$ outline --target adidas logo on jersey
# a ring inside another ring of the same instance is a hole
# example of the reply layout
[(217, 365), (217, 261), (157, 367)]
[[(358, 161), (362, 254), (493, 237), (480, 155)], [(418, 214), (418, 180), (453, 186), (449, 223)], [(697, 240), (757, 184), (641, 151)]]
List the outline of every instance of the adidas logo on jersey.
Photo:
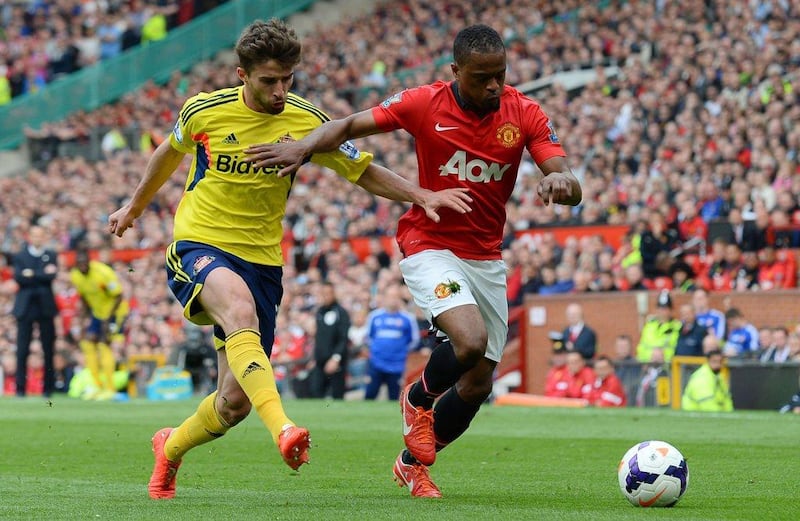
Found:
[(235, 133), (231, 132), (222, 142), (225, 144), (239, 144), (239, 142), (235, 135)]

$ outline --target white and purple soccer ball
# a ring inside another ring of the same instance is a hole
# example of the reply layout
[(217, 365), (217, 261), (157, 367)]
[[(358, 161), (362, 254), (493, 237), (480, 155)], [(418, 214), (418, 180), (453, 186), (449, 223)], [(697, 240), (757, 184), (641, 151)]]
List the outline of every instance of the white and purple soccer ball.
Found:
[(653, 440), (639, 443), (629, 449), (623, 457), (618, 466), (618, 477), (620, 489), (625, 497), (635, 506), (648, 507), (673, 507), (686, 491), (689, 481), (689, 470), (685, 459), (679, 450), (667, 442)]

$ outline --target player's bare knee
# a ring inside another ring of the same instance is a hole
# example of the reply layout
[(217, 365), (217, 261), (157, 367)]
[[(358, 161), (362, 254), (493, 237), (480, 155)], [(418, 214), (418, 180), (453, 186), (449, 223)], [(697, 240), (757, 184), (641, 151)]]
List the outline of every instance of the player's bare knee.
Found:
[(229, 323), (235, 324), (240, 328), (250, 328), (257, 329), (257, 319), (255, 305), (251, 299), (243, 299), (239, 300), (236, 300), (235, 303), (229, 306), (225, 313), (227, 315)]
[(488, 339), (484, 331), (484, 334), (467, 335), (453, 343), (456, 356), (462, 364), (472, 367), (482, 360), (486, 353)]

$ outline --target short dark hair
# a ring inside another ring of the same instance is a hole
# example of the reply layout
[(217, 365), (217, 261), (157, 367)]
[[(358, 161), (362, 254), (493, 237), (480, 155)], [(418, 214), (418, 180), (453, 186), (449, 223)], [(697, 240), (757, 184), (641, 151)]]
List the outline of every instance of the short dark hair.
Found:
[(611, 358), (605, 355), (600, 355), (595, 359), (594, 364), (596, 364), (600, 361), (604, 361), (608, 363), (613, 368), (615, 365)]
[(271, 60), (275, 60), (284, 66), (291, 67), (295, 66), (300, 62), (302, 46), (294, 30), (287, 25), (281, 20), (274, 18), (268, 21), (256, 20), (244, 29), (236, 45), (235, 50), (239, 60), (239, 65), (248, 73), (258, 64)]
[(738, 318), (743, 317), (743, 313), (737, 308), (733, 307), (728, 309), (725, 313), (725, 318), (728, 319)]
[(501, 37), (498, 32), (489, 26), (484, 24), (477, 24), (462, 29), (457, 35), (454, 41), (453, 50), (454, 62), (459, 65), (463, 65), (468, 59), (470, 54), (474, 52), (485, 54), (492, 54), (505, 52), (505, 46)]

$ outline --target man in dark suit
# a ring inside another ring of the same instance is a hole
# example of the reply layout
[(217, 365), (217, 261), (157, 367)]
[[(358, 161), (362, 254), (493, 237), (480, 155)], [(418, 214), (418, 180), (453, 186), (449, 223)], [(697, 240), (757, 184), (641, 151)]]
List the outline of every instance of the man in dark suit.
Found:
[(44, 395), (49, 397), (54, 389), (54, 365), (55, 318), (57, 311), (52, 285), (58, 270), (56, 251), (44, 248), (45, 232), (40, 226), (33, 226), (28, 233), (28, 241), (18, 253), (13, 256), (14, 277), (19, 287), (13, 309), (13, 314), (17, 321), (17, 351), (16, 392), (17, 396), (24, 396), (26, 391), (27, 361), (29, 355), (34, 323), (38, 323), (39, 335), (43, 351), (45, 368), (44, 385)]
[(348, 358), (348, 338), (347, 334), (350, 327), (350, 318), (348, 312), (338, 303), (333, 284), (329, 282), (323, 282), (320, 288), (320, 301), (316, 313), (316, 329), (313, 356), (315, 364), (311, 372), (311, 390), (313, 398), (324, 398), (329, 390), (333, 399), (344, 399)]
[(584, 323), (583, 311), (581, 306), (576, 303), (570, 303), (566, 309), (566, 316), (569, 326), (563, 330), (563, 339), (564, 345), (567, 351), (578, 351), (587, 360), (594, 358), (597, 340), (595, 331)]
[(689, 302), (680, 306), (679, 310), (681, 326), (675, 350), (675, 356), (704, 356), (703, 349), (703, 340), (708, 333), (706, 327), (702, 326), (697, 322), (694, 308)]
[(740, 208), (732, 208), (729, 214), (727, 224), (723, 229), (722, 236), (730, 243), (735, 243), (740, 247), (742, 251), (756, 251), (762, 248), (765, 244), (765, 239), (759, 232), (754, 221), (744, 221)]

